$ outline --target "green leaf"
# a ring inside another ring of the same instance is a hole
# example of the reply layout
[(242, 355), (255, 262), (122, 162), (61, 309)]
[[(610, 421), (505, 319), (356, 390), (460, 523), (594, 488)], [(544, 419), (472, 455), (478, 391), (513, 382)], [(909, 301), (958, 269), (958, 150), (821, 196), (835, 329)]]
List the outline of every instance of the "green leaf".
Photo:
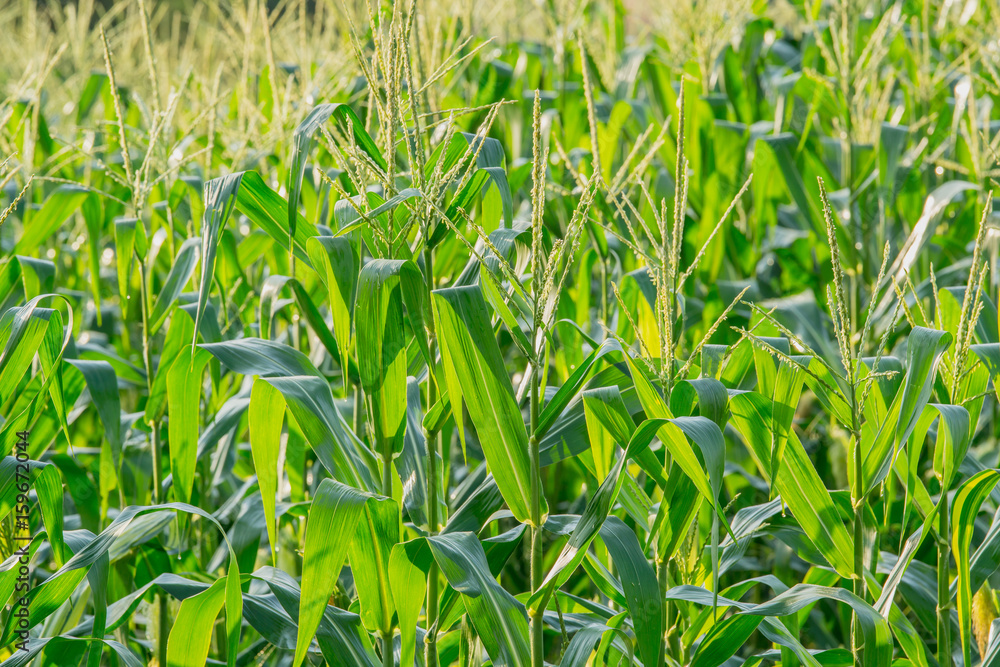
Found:
[[(543, 608), (552, 591), (565, 583), (582, 561), (592, 541), (598, 534), (607, 518), (621, 489), (625, 477), (624, 472), (626, 462), (648, 447), (662, 425), (662, 420), (647, 420), (637, 430), (631, 423), (621, 425), (627, 429), (616, 435), (614, 442), (625, 444), (625, 450), (603, 480), (595, 494), (590, 498), (569, 539), (538, 589), (529, 599), (527, 607), (532, 610)], [(621, 401), (617, 388), (603, 388), (592, 393), (584, 399), (608, 408), (605, 412), (609, 417), (616, 412), (615, 405)]]
[[(806, 373), (801, 367), (779, 360), (773, 393), (772, 422), (771, 429), (774, 435), (770, 465), (770, 476), (773, 480), (777, 475), (779, 469), (800, 397)], [(808, 365), (810, 359), (803, 357), (793, 357), (793, 359), (802, 360)]]
[(605, 480), (614, 464), (615, 445), (627, 446), (635, 429), (633, 420), (625, 405), (618, 387), (612, 386), (587, 390), (581, 394), (584, 409), (597, 479)]
[(523, 606), (496, 582), (487, 562), (486, 555), (480, 542), (473, 533), (461, 532), (427, 538), (432, 553), (442, 573), (454, 589), (461, 594), (469, 615), (487, 652), (495, 664), (513, 667), (526, 667), (530, 664), (527, 617)]
[[(293, 134), (293, 145), (286, 186), (289, 193), (288, 210), (288, 220), (290, 239), (296, 236), (296, 212), (300, 196), (306, 161), (311, 150), (314, 133), (331, 118), (335, 120), (344, 136), (351, 134), (358, 147), (362, 149), (382, 171), (388, 167), (386, 161), (380, 153), (377, 146), (365, 129), (365, 125), (349, 105), (341, 103), (326, 103), (315, 106), (296, 128)], [(292, 247), (288, 244), (284, 247)]]
[(955, 495), (952, 506), (952, 546), (957, 567), (957, 607), (964, 664), (971, 665), (971, 642), (972, 596), (977, 592), (971, 588), (970, 578), (970, 548), (975, 526), (975, 520), (983, 503), (1000, 481), (1000, 471), (990, 469), (980, 471), (961, 485)]
[[(316, 634), (320, 650), (329, 665), (337, 667), (378, 667), (380, 663), (372, 647), (368, 634), (363, 627), (359, 615), (329, 606), (325, 610)], [(298, 584), (286, 572), (268, 567), (256, 570), (254, 577), (266, 583), (288, 616), (288, 622), (291, 636), (290, 643), (294, 641), (296, 630), (292, 619), (299, 617), (300, 591)], [(286, 648), (294, 648), (290, 645)]]
[[(948, 181), (939, 186), (927, 195), (921, 213), (886, 274), (901, 284), (905, 282), (907, 274), (916, 261), (921, 251), (933, 236), (947, 206), (961, 194), (970, 190), (978, 190), (980, 186), (966, 181)], [(886, 296), (877, 312), (889, 309), (890, 299)]]
[[(375, 205), (372, 209), (361, 214), (355, 207), (350, 205), (338, 207), (335, 212), (335, 216), (339, 225), (336, 235), (339, 237), (347, 235), (375, 222), (381, 225), (384, 232), (388, 232), (389, 214), (393, 215), (394, 220), (398, 220), (406, 208), (397, 208), (402, 203), (415, 198), (422, 198), (422, 193), (414, 188), (404, 188), (395, 195), (386, 200), (373, 193), (368, 193), (369, 205)], [(354, 200), (362, 199), (359, 197)]]
[(762, 231), (776, 225), (778, 204), (794, 203), (810, 227), (825, 238), (818, 196), (808, 190), (794, 156), (798, 139), (789, 132), (759, 138), (754, 147), (753, 171), (754, 175), (753, 188), (754, 209), (764, 212), (758, 226)]
[(14, 247), (12, 254), (23, 254), (27, 252), (32, 252), (41, 247), (76, 210), (80, 207), (90, 194), (90, 189), (82, 185), (72, 184), (61, 184), (47, 197), (41, 209), (26, 221), (24, 232)]
[(334, 332), (341, 355), (342, 364), (347, 357), (351, 342), (351, 333), (354, 314), (360, 262), (356, 247), (349, 239), (324, 236), (310, 238), (305, 245), (313, 266), (317, 271), (328, 292)]
[[(27, 649), (17, 651), (3, 663), (4, 667), (28, 667), (40, 656), (44, 656), (56, 664), (77, 664), (82, 656), (82, 651), (86, 649), (86, 643), (94, 641), (92, 638), (60, 636), (58, 637), (32, 638), (27, 641)], [(112, 649), (117, 657), (125, 667), (142, 667), (143, 663), (129, 648), (113, 640), (99, 639), (97, 642)]]
[[(688, 585), (675, 586), (667, 591), (666, 600), (681, 600), (708, 607), (715, 605), (738, 608), (744, 613), (753, 608), (752, 604), (740, 602), (724, 596), (731, 594), (735, 597), (740, 597), (755, 583), (773, 583), (761, 579), (742, 582), (718, 595), (699, 587)], [(810, 667), (819, 667), (820, 663), (805, 649), (794, 635), (780, 622), (772, 618), (765, 617), (758, 627), (761, 633), (770, 641), (792, 650), (801, 662)]]
[(312, 376), (292, 376), (288, 377), (270, 377), (266, 380), (283, 395), (289, 411), (324, 467), (336, 478), (356, 488), (371, 492), (376, 491), (376, 464), (371, 452), (352, 431), (333, 402), (332, 394), (326, 381)]
[(767, 602), (746, 609), (741, 613), (762, 616), (788, 616), (814, 603), (818, 597), (846, 603), (854, 612), (859, 623), (863, 638), (862, 665), (880, 666), (889, 664), (892, 660), (893, 646), (891, 632), (887, 621), (872, 607), (852, 593), (844, 589), (805, 584), (797, 584), (790, 589)]
[(356, 315), (356, 324), (360, 377), (367, 401), (377, 443), (386, 448), (386, 452), (381, 452), (386, 465), (390, 464), (391, 456), (402, 451), (405, 430), (407, 361), (404, 322), (408, 320), (427, 358), (422, 319), (422, 274), (412, 261), (375, 259), (364, 266), (359, 276)]
[(539, 416), (538, 435), (541, 439), (548, 431), (583, 385), (590, 371), (601, 358), (611, 352), (617, 352), (625, 354), (616, 338), (608, 338), (589, 354), (558, 389), (555, 395), (546, 403)]
[[(712, 503), (715, 512), (725, 525), (718, 499), (721, 488), (724, 465), (724, 442), (717, 425), (705, 418), (685, 418), (671, 419), (672, 415), (663, 399), (642, 370), (629, 355), (625, 356), (639, 400), (648, 417), (664, 420), (659, 434), (660, 438), (673, 457), (674, 462), (688, 475), (699, 492)], [(690, 445), (688, 437), (699, 445), (704, 460), (704, 465)]]
[[(443, 467), (440, 455), (436, 452), (428, 452), (426, 434), (423, 428), (423, 418), (421, 400), (421, 387), (415, 378), (407, 377), (407, 424), (403, 450), (395, 462), (397, 471), (403, 484), (402, 502), (410, 521), (417, 525), (424, 525), (428, 522), (427, 491), (428, 456), (434, 456), (439, 462), (437, 469), (439, 478), (434, 482), (438, 487), (438, 515), (440, 524), (446, 521), (448, 513), (440, 472)], [(440, 526), (433, 526), (436, 531)]]
[(245, 338), (236, 340), (216, 343), (204, 343), (199, 346), (208, 351), (226, 366), (238, 373), (245, 375), (258, 375), (263, 377), (280, 376), (311, 376), (323, 380), (323, 376), (303, 353), (289, 346), (257, 338)]
[(130, 284), (135, 253), (136, 238), (137, 234), (144, 234), (144, 228), (137, 218), (116, 218), (114, 225), (114, 236), (116, 252), (116, 263), (120, 304), (124, 315), (127, 310), (128, 302), (128, 289)]
[[(477, 287), (459, 287), (436, 290), (432, 296), (436, 331), (438, 336), (451, 406), (464, 448), (463, 405), (467, 407), (485, 454), (487, 463), (508, 506), (516, 518), (523, 523), (530, 521), (530, 464), (528, 456), (528, 435), (494, 335), (488, 312), (481, 293)], [(542, 517), (547, 513), (547, 504), (542, 499)]]
[[(790, 429), (782, 462), (776, 478), (770, 481), (792, 512), (799, 525), (815, 546), (841, 576), (850, 577), (853, 570), (853, 541), (840, 518), (832, 499), (794, 431)], [(771, 452), (770, 422), (771, 401), (754, 392), (740, 392), (731, 396), (732, 421), (737, 431), (742, 435), (750, 453), (761, 471), (768, 471)]]
[(374, 498), (365, 504), (364, 514), (359, 522), (354, 536), (351, 555), (351, 567), (358, 596), (361, 618), (367, 628), (384, 633), (392, 632), (395, 606), (391, 591), (388, 571), (391, 551), (400, 539), (400, 513), (396, 501), (390, 498)]
[(157, 331), (163, 323), (170, 309), (195, 271), (200, 240), (196, 237), (185, 241), (178, 252), (173, 265), (153, 305), (150, 315), (150, 333)]
[(190, 500), (197, 466), (197, 450), (203, 371), (211, 356), (201, 348), (186, 348), (179, 353), (167, 374), (167, 401), (170, 418), (168, 422), (168, 439), (173, 486), (177, 500), (185, 503)]
[(898, 412), (898, 421), (894, 426), (894, 441), (880, 437), (879, 441), (886, 445), (875, 444), (866, 457), (866, 491), (870, 491), (882, 481), (888, 473), (891, 463), (886, 450), (895, 444), (905, 442), (916, 425), (932, 393), (938, 365), (943, 354), (952, 342), (952, 336), (946, 332), (916, 326), (907, 338), (907, 353), (906, 372)]
[[(970, 589), (977, 591), (981, 586), (1000, 566), (1000, 521), (994, 521), (982, 542), (973, 554), (970, 569)], [(953, 581), (953, 589), (958, 582)]]
[(426, 539), (419, 538), (411, 541), (393, 545), (388, 564), (388, 575), (393, 599), (398, 617), (401, 639), (400, 665), (409, 665), (413, 663), (416, 652), (416, 635), (419, 613), (425, 601), (427, 574), (432, 556)]
[(621, 583), (636, 636), (639, 654), (644, 664), (655, 666), (661, 647), (664, 607), (654, 569), (646, 559), (635, 533), (616, 517), (610, 515), (600, 530), (600, 534), (612, 558)]
[(171, 627), (167, 648), (167, 663), (172, 666), (191, 667), (205, 665), (214, 633), (214, 622), (220, 611), (225, 607), (228, 651), (227, 666), (235, 667), (239, 643), (239, 632), (242, 619), (242, 597), (239, 571), (234, 557), (230, 563), (227, 576), (216, 581), (207, 589), (183, 601)]
[(215, 620), (226, 601), (226, 579), (219, 579), (206, 590), (183, 601), (172, 625), (167, 647), (167, 663), (179, 667), (192, 667), (206, 664), (213, 634)]
[[(454, 135), (444, 155), (438, 160), (427, 161), (426, 174), (430, 177), (435, 169), (447, 171), (460, 164), (470, 162), (474, 154), (477, 167), (449, 203), (445, 215), (459, 229), (465, 221), (459, 214), (459, 209), (469, 211), (476, 197), (483, 195), (483, 224), (485, 231), (492, 233), (501, 221), (496, 214), (496, 197), (501, 202), (502, 227), (513, 228), (513, 198), (504, 165), (504, 147), (497, 139), (463, 132)], [(437, 246), (446, 236), (450, 228), (442, 222), (432, 228), (429, 243), (432, 247)]]
[(169, 371), (185, 346), (188, 346), (194, 331), (193, 321), (185, 314), (175, 310), (175, 315), (171, 317), (160, 353), (159, 362), (155, 371), (151, 391), (145, 407), (144, 418), (147, 425), (162, 419), (167, 408), (167, 386)]
[(528, 357), (532, 356), (532, 346), (516, 315), (507, 301), (511, 297), (504, 289), (490, 271), (480, 271), (479, 278), (485, 299), (510, 333), (521, 353)]
[[(230, 572), (228, 577), (239, 576), (235, 554), (220, 524), (211, 514), (197, 507), (182, 503), (171, 502), (153, 506), (130, 506), (122, 509), (108, 527), (74, 554), (60, 569), (27, 593), (29, 600), (29, 628), (34, 627), (49, 616), (68, 600), (87, 573), (92, 565), (108, 554), (108, 550), (117, 546), (119, 541), (127, 545), (129, 541), (144, 537), (149, 524), (141, 520), (143, 516), (167, 510), (174, 510), (199, 516), (216, 526), (223, 535), (230, 556)], [(5, 621), (0, 645), (5, 645), (11, 641), (17, 620), (9, 616)], [(240, 609), (226, 610), (235, 619)], [(235, 592), (240, 592), (237, 584)]]
[(379, 667), (380, 663), (372, 647), (370, 639), (362, 624), (359, 616), (329, 606), (324, 614), (323, 620), (317, 632), (317, 640), (324, 658), (331, 667)]
[(253, 383), (248, 411), (249, 433), (252, 456), (262, 499), (272, 561), (276, 565), (277, 525), (275, 507), (280, 471), (278, 467), (281, 447), (280, 442), (285, 410), (285, 401), (281, 393), (266, 381), (258, 379)]
[(329, 598), (334, 590), (339, 573), (347, 556), (351, 540), (345, 538), (353, 535), (363, 514), (364, 506), (370, 496), (362, 492), (330, 479), (324, 479), (320, 484), (313, 499), (309, 514), (303, 554), (302, 577), (302, 599), (299, 611), (297, 639), (293, 664), (298, 667), (304, 659), (310, 643), (319, 625)]
[(714, 625), (699, 645), (691, 663), (691, 667), (718, 667), (727, 661), (742, 647), (757, 628), (763, 619), (759, 616), (736, 614)]
[(281, 308), (288, 305), (291, 301), (287, 299), (283, 300), (279, 298), (280, 293), (292, 278), (283, 275), (271, 274), (265, 281), (260, 290), (259, 311), (259, 328), (260, 338), (264, 340), (271, 340), (273, 333), (272, 329), (274, 318)]
[(647, 549), (655, 540), (657, 543), (657, 553), (664, 558), (672, 557), (685, 537), (700, 508), (704, 498), (697, 490), (690, 478), (675, 464), (671, 464), (669, 475), (661, 485), (663, 495), (660, 501), (658, 510), (647, 539)]
[(728, 402), (729, 398), (725, 385), (715, 378), (710, 377), (678, 381), (670, 395), (670, 409), (673, 414), (679, 416), (689, 416), (693, 414), (696, 404), (699, 416), (709, 418), (724, 430), (729, 419)]
[[(20, 382), (42, 344), (51, 320), (62, 324), (61, 316), (51, 309), (37, 308), (37, 303), (46, 295), (41, 295), (32, 299), (25, 306), (9, 308), (0, 318), (0, 340), (3, 344), (3, 349), (0, 353), (0, 404), (5, 403)], [(71, 322), (63, 348), (72, 332)]]
[[(924, 419), (924, 433), (929, 425), (925, 408), (932, 392), (938, 361), (951, 340), (951, 335), (937, 330), (915, 327), (907, 344), (907, 372), (902, 387), (898, 390), (883, 420), (878, 424), (877, 432), (873, 435), (868, 423), (862, 431), (863, 449), (866, 453), (863, 465), (863, 471), (866, 489), (873, 489), (884, 480), (893, 464), (896, 448), (908, 439), (913, 443), (914, 428), (918, 427), (919, 420)], [(907, 482), (907, 490), (910, 495), (913, 491), (912, 476)]]
[[(27, 481), (36, 492), (44, 523), (46, 527), (49, 541), (59, 563), (63, 561), (64, 544), (63, 531), (64, 523), (62, 479), (58, 468), (52, 464), (30, 460), (26, 463), (19, 463), (14, 455), (0, 458), (0, 518), (5, 518), (14, 510), (19, 493), (18, 486)], [(26, 478), (20, 465), (28, 465), (28, 474)]]
[[(398, 538), (398, 509), (392, 500), (379, 498), (330, 479), (323, 479), (318, 488), (309, 512), (303, 555), (302, 576), (302, 599), (299, 611), (294, 666), (300, 665), (319, 626), (349, 549), (355, 544), (352, 566), (366, 591), (366, 613), (375, 616), (375, 624), (379, 626), (391, 619), (392, 611), (386, 569), (389, 551)], [(394, 521), (396, 525), (394, 537), (390, 526)]]
[(248, 171), (243, 173), (239, 189), (237, 193), (236, 208), (266, 233), (283, 248), (289, 248), (289, 237), (292, 241), (292, 249), (296, 258), (311, 266), (306, 247), (308, 239), (319, 234), (315, 226), (300, 214), (296, 214), (294, 228), (289, 228), (287, 211), (291, 210), (287, 201), (268, 186), (257, 172)]
[(589, 625), (577, 631), (573, 636), (563, 655), (560, 667), (586, 667), (595, 647), (595, 643), (600, 641), (606, 630), (606, 626), (596, 625)]
[[(210, 180), (205, 183), (203, 196), (204, 210), (201, 228), (201, 274), (197, 309), (195, 317), (195, 329), (197, 333), (207, 303), (215, 271), (217, 247), (221, 231), (225, 226), (234, 208), (237, 195), (244, 171)], [(192, 342), (192, 347), (196, 342), (196, 337)]]
[(16, 263), (20, 270), (21, 277), (25, 298), (30, 299), (43, 293), (51, 292), (54, 288), (55, 268), (54, 263), (48, 260), (22, 256), (14, 256), (12, 264)]
[(117, 377), (111, 365), (104, 361), (77, 360), (68, 360), (68, 363), (80, 371), (84, 378), (92, 400), (104, 427), (105, 439), (110, 446), (113, 457), (116, 477), (120, 473), (122, 444), (121, 425), (121, 410)]

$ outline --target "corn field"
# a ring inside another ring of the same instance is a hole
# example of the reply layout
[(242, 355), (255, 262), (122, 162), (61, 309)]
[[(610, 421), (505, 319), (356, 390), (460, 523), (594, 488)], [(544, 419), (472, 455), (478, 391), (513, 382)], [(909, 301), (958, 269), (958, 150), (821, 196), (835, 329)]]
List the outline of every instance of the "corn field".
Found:
[(1000, 6), (993, 0), (550, 0), (486, 3), (469, 0), (7, 0), (0, 16), (0, 665), (39, 666), (642, 667), (1000, 667), (1000, 316), (1000, 208), (993, 203), (1000, 160)]

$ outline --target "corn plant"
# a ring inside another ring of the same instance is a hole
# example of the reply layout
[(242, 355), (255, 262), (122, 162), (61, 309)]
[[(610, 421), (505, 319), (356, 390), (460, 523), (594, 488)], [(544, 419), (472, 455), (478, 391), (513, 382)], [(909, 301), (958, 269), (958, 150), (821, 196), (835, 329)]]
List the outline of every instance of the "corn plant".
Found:
[(1000, 99), (996, 7), (974, 3), (750, 2), (476, 4), (452, 2), (16, 2), (0, 10), (7, 60), (0, 70), (0, 573), (0, 665), (322, 665), (361, 667), (843, 665), (1000, 665), (996, 595), (1000, 546), (1000, 337), (994, 192), (1000, 137), (991, 113)]

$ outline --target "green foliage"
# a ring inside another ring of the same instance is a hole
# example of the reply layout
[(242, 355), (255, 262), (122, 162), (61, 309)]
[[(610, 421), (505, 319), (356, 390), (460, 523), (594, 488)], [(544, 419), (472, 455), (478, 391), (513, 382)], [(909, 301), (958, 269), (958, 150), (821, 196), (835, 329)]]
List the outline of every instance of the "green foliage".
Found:
[[(940, 667), (1000, 664), (994, 592), (1000, 585), (1000, 341), (994, 189), (1000, 139), (991, 113), (1000, 103), (996, 7), (966, 3), (753, 2), (581, 3), (140, 3), (16, 3), (0, 11), (0, 29), (10, 42), (0, 80), (0, 462), (0, 664), (441, 667), (840, 665)], [(20, 581), (19, 547), (28, 552), (28, 593)], [(18, 635), (22, 601), (30, 637)], [(27, 433), (20, 469), (14, 442)]]

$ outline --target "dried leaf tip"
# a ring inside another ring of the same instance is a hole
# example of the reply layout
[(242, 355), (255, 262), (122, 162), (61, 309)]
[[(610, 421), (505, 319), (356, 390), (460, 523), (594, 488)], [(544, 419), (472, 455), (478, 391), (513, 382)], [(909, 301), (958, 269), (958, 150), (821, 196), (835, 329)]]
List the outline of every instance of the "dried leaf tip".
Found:
[(540, 299), (543, 289), (543, 237), (542, 233), (545, 198), (545, 165), (546, 157), (542, 139), (541, 116), (541, 103), (540, 94), (537, 89), (534, 96), (533, 115), (532, 193), (532, 277), (534, 288), (536, 315), (540, 314)]

